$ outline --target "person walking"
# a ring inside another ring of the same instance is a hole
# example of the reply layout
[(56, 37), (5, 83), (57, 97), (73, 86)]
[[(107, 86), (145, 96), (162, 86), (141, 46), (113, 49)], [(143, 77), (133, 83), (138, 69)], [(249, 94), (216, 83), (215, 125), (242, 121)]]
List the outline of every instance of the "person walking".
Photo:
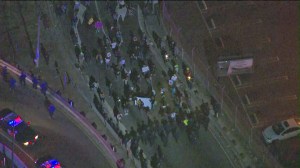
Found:
[(37, 90), (38, 80), (33, 74), (32, 77), (32, 86), (35, 90), (36, 88)]
[(47, 96), (45, 98), (45, 102), (44, 102), (49, 114), (51, 119), (53, 119), (53, 116), (56, 109), (54, 105), (50, 102)]
[(53, 119), (53, 116), (56, 109), (54, 105), (52, 104), (50, 104), (48, 108), (49, 116), (50, 114), (51, 119)]
[(10, 90), (13, 91), (14, 91), (16, 85), (16, 81), (12, 76), (9, 81)]
[(107, 87), (108, 87), (109, 94), (111, 97), (112, 92), (111, 94), (112, 90), (112, 83), (108, 77), (106, 75), (105, 77), (105, 82)]
[(117, 105), (115, 105), (113, 109), (114, 116), (117, 122), (119, 122), (119, 117), (118, 119), (119, 111)]
[(127, 148), (127, 144), (130, 139), (131, 139), (130, 136), (129, 132), (126, 130), (125, 129), (125, 133), (122, 140), (122, 144), (126, 147), (124, 148)]
[(43, 93), (46, 97), (47, 88), (48, 90), (48, 85), (46, 81), (42, 82), (40, 85), (41, 89), (41, 93)]
[(70, 106), (70, 107), (74, 107), (74, 102), (69, 98), (68, 97), (68, 102)]
[(25, 81), (27, 76), (24, 71), (22, 71), (19, 77), (20, 84), (24, 86), (26, 85), (26, 82)]
[(137, 133), (132, 126), (130, 129), (129, 136), (130, 134), (130, 139), (136, 139), (137, 135)]

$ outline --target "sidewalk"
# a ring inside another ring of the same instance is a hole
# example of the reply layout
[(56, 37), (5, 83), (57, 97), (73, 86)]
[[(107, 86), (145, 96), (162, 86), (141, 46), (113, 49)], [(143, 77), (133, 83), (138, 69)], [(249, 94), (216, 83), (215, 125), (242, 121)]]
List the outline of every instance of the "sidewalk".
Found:
[[(263, 151), (264, 154), (254, 155), (253, 149), (249, 146), (251, 140), (249, 138), (249, 144), (245, 139), (240, 136), (244, 135), (239, 131), (243, 130), (237, 127), (235, 130), (235, 121), (237, 110), (236, 112), (228, 111), (224, 100), (224, 115), (220, 116), (217, 120), (213, 119), (213, 121), (211, 125), (215, 127), (213, 132), (218, 132), (217, 137), (220, 133), (220, 143), (223, 143), (225, 149), (229, 151), (229, 155), (234, 162), (240, 162), (244, 167), (251, 166), (264, 167), (266, 163), (262, 163), (266, 160), (265, 159), (267, 153), (261, 149), (258, 151)], [(191, 32), (195, 31), (195, 24), (198, 29), (199, 27), (199, 23), (193, 23), (194, 20), (179, 20), (178, 16), (170, 19), (175, 19), (177, 26), (183, 26), (179, 28), (179, 32), (175, 32), (173, 33), (176, 37), (177, 42), (180, 43), (187, 42), (181, 45), (187, 47), (187, 50), (191, 51), (192, 47), (190, 43), (195, 41), (199, 41), (199, 43), (192, 43), (199, 48), (203, 48), (200, 41), (204, 39), (203, 38), (198, 31), (197, 36)], [(179, 15), (187, 12), (183, 6), (179, 5), (173, 5), (172, 11), (181, 10), (175, 13)], [(203, 83), (203, 86), (206, 86), (206, 80), (209, 80), (202, 74), (206, 72), (199, 72), (200, 79), (199, 83)], [(197, 54), (201, 56), (201, 57), (205, 57), (203, 50), (198, 50)], [(196, 67), (197, 70), (202, 69), (206, 69), (203, 67), (199, 67), (200, 64), (196, 64), (198, 67)], [(189, 13), (193, 13), (193, 18), (198, 18), (194, 16), (198, 12), (193, 12), (189, 11)], [(184, 37), (186, 41), (178, 41), (180, 36), (180, 40)], [(193, 6), (193, 8), (188, 9), (195, 11), (196, 6)], [(220, 93), (209, 93), (215, 95), (220, 95)], [(188, 56), (190, 63), (192, 57)], [(245, 124), (240, 121), (236, 121), (241, 124)], [(196, 4), (193, 1), (190, 5)], [(205, 87), (203, 87), (203, 91), (205, 91)], [(187, 38), (191, 36), (193, 38)], [(192, 64), (195, 63), (192, 60)], [(163, 17), (168, 17), (166, 16), (160, 16)], [(170, 2), (170, 7), (172, 4)], [(225, 141), (222, 140), (225, 138)], [(252, 135), (248, 136), (251, 137)]]
[[(218, 142), (229, 159), (235, 167), (244, 167), (251, 166), (251, 167), (255, 165), (252, 161), (248, 154), (247, 150), (244, 149), (238, 140), (233, 134), (233, 130), (229, 130), (233, 127), (232, 126), (228, 126), (228, 120), (227, 122), (225, 116), (222, 116), (217, 119), (213, 117), (213, 112), (211, 109), (210, 116), (211, 120), (209, 128), (210, 131)], [(147, 16), (146, 15), (145, 20), (141, 20), (138, 22), (143, 23), (145, 23), (147, 32), (149, 37), (151, 37), (151, 33), (153, 30), (163, 37), (168, 34), (168, 33), (164, 31), (164, 29), (157, 21), (157, 16)], [(202, 95), (201, 97), (197, 96), (193, 96), (193, 104), (197, 106), (197, 102), (201, 102), (201, 100), (205, 100), (203, 101), (208, 102), (210, 101), (209, 95)], [(205, 93), (207, 89), (203, 88), (199, 88), (199, 92), (201, 93)], [(143, 17), (139, 17), (139, 19), (143, 19)]]

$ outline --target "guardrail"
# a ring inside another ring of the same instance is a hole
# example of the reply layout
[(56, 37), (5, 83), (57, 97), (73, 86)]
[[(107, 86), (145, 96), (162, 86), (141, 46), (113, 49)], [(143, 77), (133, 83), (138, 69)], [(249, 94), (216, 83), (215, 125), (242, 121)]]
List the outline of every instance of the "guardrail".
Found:
[(27, 168), (27, 166), (16, 154), (12, 152), (12, 150), (5, 145), (1, 143), (0, 144), (0, 152), (6, 156), (6, 158), (10, 159), (11, 161), (12, 159), (12, 154), (13, 156), (13, 164), (18, 168)]
[[(113, 150), (110, 143), (106, 141), (98, 131), (92, 126), (88, 120), (81, 115), (79, 111), (69, 105), (68, 101), (59, 95), (52, 89), (49, 86), (46, 94), (52, 98), (59, 104), (69, 112), (68, 115), (74, 120), (80, 123), (81, 129), (84, 129), (90, 139), (99, 146), (102, 151), (103, 147), (108, 154), (109, 154), (109, 158), (111, 162), (111, 165), (115, 166), (116, 163), (120, 158)], [(0, 64), (1, 68), (6, 66), (8, 70), (12, 72), (16, 75), (19, 76), (22, 72), (17, 68), (1, 59), (0, 60)], [(29, 74), (27, 74), (26, 81), (32, 84), (32, 82), (31, 78)], [(40, 89), (40, 87), (38, 84), (38, 89)]]

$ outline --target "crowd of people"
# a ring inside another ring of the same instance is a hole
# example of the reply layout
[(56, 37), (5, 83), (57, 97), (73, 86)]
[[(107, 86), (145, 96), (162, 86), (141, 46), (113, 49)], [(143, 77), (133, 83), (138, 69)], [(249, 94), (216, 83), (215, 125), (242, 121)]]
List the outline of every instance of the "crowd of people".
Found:
[[(191, 81), (186, 81), (188, 87), (181, 87), (187, 77), (185, 73), (188, 68), (186, 64), (182, 63), (182, 73), (180, 70), (179, 63), (180, 61), (176, 52), (176, 44), (170, 36), (160, 37), (154, 30), (150, 36), (139, 29), (137, 32), (130, 30), (128, 34), (128, 38), (124, 39), (121, 31), (117, 24), (117, 20), (113, 17), (114, 13), (111, 11), (111, 22), (106, 21), (107, 36), (98, 37), (97, 42), (99, 50), (94, 50), (92, 57), (100, 64), (104, 66), (106, 71), (112, 71), (115, 77), (105, 76), (105, 84), (106, 88), (100, 87), (101, 86), (92, 74), (90, 77), (89, 84), (91, 90), (95, 90), (94, 103), (99, 112), (103, 115), (106, 120), (118, 134), (123, 144), (133, 156), (140, 160), (142, 167), (147, 167), (147, 159), (153, 168), (159, 167), (163, 158), (163, 154), (159, 139), (163, 146), (167, 146), (168, 142), (172, 136), (177, 143), (179, 138), (180, 132), (186, 132), (188, 139), (193, 143), (197, 143), (199, 139), (199, 130), (201, 125), (208, 131), (209, 117), (209, 103), (203, 102), (198, 106), (193, 109), (191, 103), (189, 90), (192, 90)], [(146, 112), (147, 120), (137, 121), (136, 127), (132, 127), (124, 132), (119, 129), (118, 124), (124, 116), (130, 115), (130, 111), (137, 109), (141, 112)], [(155, 60), (153, 56), (150, 52), (150, 45), (155, 45), (160, 52), (163, 61), (167, 71), (161, 70), (163, 75), (161, 81), (157, 82), (153, 82), (153, 77), (160, 74), (159, 69), (154, 62)], [(107, 97), (111, 97), (113, 101), (113, 118), (109, 116), (103, 107), (103, 103)], [(152, 156), (146, 159), (143, 151), (140, 147), (141, 143), (152, 146), (157, 150)], [(123, 89), (119, 91), (112, 90), (112, 80), (117, 80), (123, 83)], [(143, 102), (136, 98), (141, 96), (150, 98), (152, 108), (144, 107)], [(125, 51), (121, 50), (121, 45), (127, 45)], [(104, 90), (108, 90), (108, 95), (104, 94)], [(142, 85), (144, 80), (147, 85)]]
[[(113, 71), (114, 77), (105, 75), (105, 84), (99, 84), (94, 76), (90, 74), (89, 83), (90, 89), (95, 91), (93, 102), (98, 111), (116, 132), (129, 153), (141, 161), (141, 167), (147, 167), (148, 160), (153, 168), (160, 167), (161, 163), (164, 158), (163, 150), (160, 145), (167, 146), (171, 137), (177, 142), (184, 131), (192, 144), (199, 142), (199, 130), (202, 125), (208, 131), (209, 117), (209, 103), (202, 100), (201, 105), (193, 107), (190, 92), (194, 93), (192, 85), (191, 73), (187, 65), (182, 62), (182, 68), (178, 65), (181, 61), (178, 57), (175, 40), (174, 42), (170, 36), (161, 37), (154, 31), (150, 34), (142, 32), (139, 28), (137, 32), (130, 30), (126, 39), (124, 34), (118, 25), (118, 20), (114, 17), (115, 13), (109, 9), (114, 5), (120, 5), (116, 2), (107, 2), (108, 8), (111, 18), (107, 20), (103, 28), (107, 30), (108, 34), (97, 38), (97, 47), (90, 52), (88, 48), (83, 45), (81, 48), (77, 45), (74, 50), (79, 64), (81, 55), (84, 61), (88, 64), (90, 60), (96, 60), (101, 66), (105, 67), (105, 71)], [(125, 116), (130, 115), (135, 108), (145, 113), (146, 120), (137, 121), (136, 127), (132, 127), (124, 132), (119, 129), (119, 124)], [(31, 73), (32, 84), (35, 89), (39, 83), (42, 92), (45, 96), (48, 87), (47, 82), (43, 82)], [(151, 45), (158, 50), (161, 55), (159, 56), (164, 64), (164, 68), (159, 68), (155, 62), (156, 60), (150, 50)], [(110, 96), (113, 101), (113, 114), (114, 118), (108, 116), (108, 112), (104, 109), (103, 104)], [(154, 153), (151, 157), (145, 158), (144, 150), (139, 147), (141, 143), (145, 145), (149, 145), (157, 150)], [(5, 66), (2, 71), (3, 80), (9, 81), (10, 88), (14, 89), (16, 81), (12, 78), (8, 79), (8, 74)], [(146, 97), (151, 100), (151, 108), (144, 106), (143, 102), (136, 98), (139, 96)], [(112, 84), (115, 79), (122, 83), (122, 89), (117, 91), (112, 89)], [(57, 14), (61, 15), (66, 13), (67, 8), (65, 3), (57, 9)], [(26, 74), (22, 72), (20, 76), (20, 83), (25, 84)], [(218, 104), (213, 97), (211, 102), (214, 108), (218, 108)], [(55, 109), (48, 103), (51, 113), (51, 118)], [(75, 36), (73, 31), (70, 32), (74, 43)], [(158, 81), (153, 81), (153, 77), (161, 77)], [(58, 67), (56, 62), (57, 73), (59, 73)], [(43, 46), (41, 50), (45, 50)], [(122, 48), (126, 48), (125, 52)], [(146, 85), (142, 85), (143, 81)]]

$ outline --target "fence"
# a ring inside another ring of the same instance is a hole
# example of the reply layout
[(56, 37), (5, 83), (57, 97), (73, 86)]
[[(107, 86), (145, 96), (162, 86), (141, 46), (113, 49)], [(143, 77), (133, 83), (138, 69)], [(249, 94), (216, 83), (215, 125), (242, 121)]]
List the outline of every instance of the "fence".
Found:
[[(194, 77), (195, 77), (197, 82), (199, 81), (206, 89), (221, 105), (221, 110), (233, 126), (242, 136), (241, 138), (246, 146), (249, 150), (254, 148), (257, 156), (258, 156), (257, 160), (261, 161), (261, 163), (267, 165), (268, 167), (272, 165), (273, 167), (279, 164), (275, 158), (270, 155), (270, 160), (265, 160), (266, 154), (270, 154), (260, 139), (260, 132), (254, 129), (253, 125), (252, 125), (246, 109), (243, 104), (233, 85), (226, 85), (227, 88), (225, 90), (225, 85), (220, 84), (212, 73), (211, 68), (213, 67), (209, 67), (206, 60), (201, 60), (200, 56), (198, 59), (194, 58), (194, 54), (199, 55), (199, 51), (194, 48), (189, 53), (184, 51), (183, 48), (181, 53), (182, 59), (186, 61), (192, 68), (193, 72), (197, 72)], [(172, 13), (168, 9), (165, 1), (162, 1), (160, 4), (162, 19), (163, 17), (163, 23), (168, 32), (171, 34), (173, 39), (177, 42), (178, 46), (184, 46), (180, 43), (185, 39), (180, 32), (182, 28), (175, 24), (174, 20), (172, 18)]]

